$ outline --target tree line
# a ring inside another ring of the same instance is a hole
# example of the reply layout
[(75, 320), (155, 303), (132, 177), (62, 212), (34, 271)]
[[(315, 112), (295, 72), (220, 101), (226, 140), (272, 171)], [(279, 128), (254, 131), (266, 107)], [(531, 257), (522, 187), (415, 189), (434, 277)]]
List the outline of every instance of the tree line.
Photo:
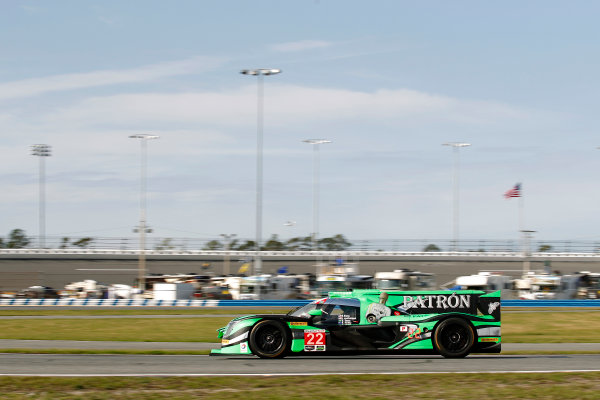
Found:
[[(322, 238), (315, 241), (314, 246), (312, 236), (298, 237), (283, 241), (279, 239), (277, 235), (273, 235), (261, 246), (261, 250), (266, 251), (300, 251), (316, 249), (314, 250), (337, 251), (345, 250), (353, 246), (342, 234), (338, 234), (331, 237)], [(216, 240), (209, 240), (201, 250), (226, 250), (249, 251), (256, 250), (256, 242), (252, 240), (245, 240), (241, 241), (236, 239), (229, 242), (223, 242)], [(27, 248), (32, 242), (23, 229), (13, 229), (6, 238), (0, 238), (0, 248), (8, 248), (12, 249)], [(86, 237), (78, 239), (73, 239), (63, 236), (58, 247), (62, 249), (72, 247), (87, 248), (93, 243), (94, 239), (90, 237)], [(172, 238), (166, 238), (155, 246), (155, 250), (171, 250), (177, 248), (172, 243)]]
[[(296, 237), (283, 241), (278, 238), (278, 235), (272, 235), (259, 249), (263, 251), (295, 251), (312, 250), (335, 251), (341, 251), (350, 248), (352, 245), (341, 233), (333, 236), (319, 239), (313, 242), (312, 236)], [(245, 251), (256, 250), (256, 241), (251, 240), (239, 241), (235, 239), (229, 242), (223, 242), (216, 240), (212, 240), (206, 243), (203, 250), (228, 250)]]
[[(278, 235), (272, 235), (260, 248), (261, 251), (308, 251), (312, 250), (331, 251), (341, 251), (346, 250), (352, 247), (352, 243), (347, 240), (341, 233), (330, 237), (318, 239), (313, 243), (313, 236), (296, 237), (286, 240), (280, 240)], [(236, 239), (229, 241), (210, 240), (203, 246), (202, 250), (220, 250), (249, 251), (256, 250), (256, 242), (252, 240), (241, 240)], [(27, 248), (31, 243), (31, 239), (28, 237), (23, 229), (13, 229), (6, 238), (0, 237), (0, 248), (16, 249), (23, 248)], [(72, 239), (67, 237), (63, 237), (60, 242), (58, 248), (63, 249), (71, 247), (86, 248), (93, 244), (94, 238), (90, 237), (86, 237), (78, 239)], [(167, 250), (173, 250), (177, 247), (172, 243), (173, 239), (167, 237), (153, 248), (158, 251)], [(437, 252), (442, 251), (436, 244), (429, 244), (424, 247), (422, 251), (427, 252)], [(547, 252), (552, 251), (552, 246), (545, 244), (541, 244), (537, 251), (540, 252)]]
[[(0, 238), (0, 248), (13, 248), (11, 249), (27, 248), (31, 243), (31, 239), (28, 237), (23, 229), (12, 229), (6, 239), (1, 237)], [(93, 241), (93, 238), (89, 237), (86, 237), (75, 240), (71, 240), (71, 239), (67, 237), (63, 237), (60, 243), (59, 248), (67, 248), (71, 246), (74, 246), (82, 248), (88, 247)]]

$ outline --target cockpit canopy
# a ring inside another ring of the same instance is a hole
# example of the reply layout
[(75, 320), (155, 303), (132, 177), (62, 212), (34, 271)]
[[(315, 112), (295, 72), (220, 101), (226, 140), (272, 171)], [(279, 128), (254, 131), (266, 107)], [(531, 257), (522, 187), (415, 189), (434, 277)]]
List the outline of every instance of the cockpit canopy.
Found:
[(348, 315), (352, 318), (359, 318), (360, 314), (360, 300), (353, 298), (326, 298), (314, 301), (304, 306), (290, 312), (289, 315), (297, 317), (302, 317), (306, 318), (309, 317), (309, 312), (313, 310), (320, 310), (329, 315)]

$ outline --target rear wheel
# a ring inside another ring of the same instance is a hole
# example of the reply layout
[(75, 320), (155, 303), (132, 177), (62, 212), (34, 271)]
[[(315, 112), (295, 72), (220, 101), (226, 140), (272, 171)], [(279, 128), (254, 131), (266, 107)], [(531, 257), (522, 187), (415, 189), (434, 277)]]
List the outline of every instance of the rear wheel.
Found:
[(254, 354), (262, 358), (283, 358), (288, 350), (290, 342), (289, 338), (290, 336), (285, 326), (280, 322), (272, 320), (263, 320), (254, 325), (250, 333), (249, 340), (250, 348)]
[(475, 336), (473, 328), (468, 322), (460, 318), (449, 318), (440, 323), (435, 330), (433, 337), (434, 346), (441, 355), (447, 358), (459, 358), (466, 357), (469, 353), (474, 343)]

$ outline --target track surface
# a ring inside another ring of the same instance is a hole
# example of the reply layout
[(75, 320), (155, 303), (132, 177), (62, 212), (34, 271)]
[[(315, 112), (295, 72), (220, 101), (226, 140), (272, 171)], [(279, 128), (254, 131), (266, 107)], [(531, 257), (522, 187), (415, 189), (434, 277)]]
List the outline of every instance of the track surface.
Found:
[[(64, 340), (28, 340), (0, 339), (0, 349), (68, 349), (91, 350), (185, 350), (193, 351), (221, 348), (219, 343), (199, 342), (141, 342), (119, 341), (86, 341)], [(582, 352), (586, 351), (595, 352), (600, 352), (600, 343), (502, 343), (502, 351), (526, 351), (530, 352), (535, 351), (569, 351)]]
[(247, 356), (239, 357), (217, 357), (186, 355), (78, 355), (0, 354), (0, 375), (66, 375), (75, 376), (90, 375), (258, 375), (365, 373), (398, 373), (471, 372), (501, 372), (596, 371), (600, 370), (600, 355), (543, 355), (509, 356), (498, 355), (486, 356), (471, 356), (464, 359), (446, 359), (435, 356), (408, 356), (312, 357), (290, 357), (285, 359), (265, 360)]

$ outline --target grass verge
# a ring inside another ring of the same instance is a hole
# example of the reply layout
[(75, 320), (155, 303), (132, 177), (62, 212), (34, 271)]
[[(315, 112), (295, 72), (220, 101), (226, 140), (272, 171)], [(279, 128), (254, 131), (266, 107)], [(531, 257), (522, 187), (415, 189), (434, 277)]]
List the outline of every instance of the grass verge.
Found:
[(600, 341), (600, 312), (573, 311), (567, 314), (560, 312), (534, 312), (510, 313), (502, 315), (502, 342), (507, 343), (580, 343), (591, 342), (596, 343)]
[(597, 399), (600, 388), (600, 373), (592, 373), (462, 374), (381, 375), (269, 377), (175, 377), (153, 378), (120, 377), (60, 378), (22, 377), (0, 377), (0, 394), (3, 399), (113, 399), (168, 399), (173, 400), (197, 398), (208, 399), (308, 399), (323, 398), (325, 393), (327, 399), (385, 399), (410, 396), (422, 399), (444, 399), (448, 400), (473, 398), (498, 399), (520, 399), (563, 400), (570, 397), (585, 400)]
[[(208, 316), (201, 318), (170, 318), (160, 319), (152, 318), (102, 319), (62, 319), (58, 316), (52, 319), (34, 319), (0, 320), (0, 339), (59, 340), (122, 341), (218, 342), (215, 330), (227, 324), (232, 319), (229, 317)], [(600, 312), (574, 311), (568, 313), (560, 312), (532, 312), (507, 313), (502, 315), (502, 339), (504, 343), (576, 343), (600, 341)], [(110, 310), (75, 310), (87, 312), (80, 315), (109, 315), (104, 313)], [(172, 315), (173, 311), (167, 310), (148, 310), (156, 313)], [(145, 310), (119, 310), (130, 312), (139, 312)], [(243, 314), (252, 314), (251, 310), (244, 310)], [(204, 310), (195, 310), (199, 313)], [(279, 313), (284, 311), (271, 311)]]
[(54, 319), (36, 319), (0, 320), (0, 339), (43, 340), (129, 341), (188, 342), (218, 342), (216, 329), (226, 325), (232, 318), (226, 317), (147, 319), (142, 318), (120, 319), (62, 319), (58, 317)]

